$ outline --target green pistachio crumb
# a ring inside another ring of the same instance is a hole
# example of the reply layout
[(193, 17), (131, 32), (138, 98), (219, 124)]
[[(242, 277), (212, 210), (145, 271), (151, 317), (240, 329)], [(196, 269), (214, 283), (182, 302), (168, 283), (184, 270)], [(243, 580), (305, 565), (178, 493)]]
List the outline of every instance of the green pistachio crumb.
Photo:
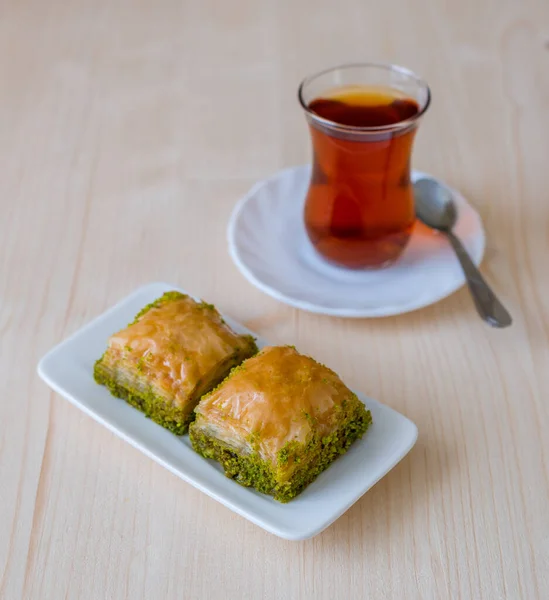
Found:
[[(241, 454), (219, 440), (204, 433), (200, 426), (205, 417), (199, 416), (200, 423), (196, 421), (190, 425), (189, 432), (193, 448), (204, 457), (218, 461), (222, 465), (226, 476), (244, 486), (253, 487), (259, 492), (271, 495), (277, 500), (284, 503), (294, 498), (339, 456), (347, 451), (351, 444), (363, 435), (372, 422), (371, 415), (359, 400), (351, 413), (346, 417), (338, 428), (329, 435), (322, 438), (315, 435), (304, 445), (297, 441), (288, 442), (278, 453), (276, 466), (265, 460), (255, 450), (250, 454)], [(289, 478), (287, 469), (292, 469)]]
[(136, 390), (123, 386), (114, 380), (109, 370), (104, 367), (100, 358), (96, 363), (94, 369), (94, 378), (97, 383), (106, 386), (113, 395), (124, 400), (142, 412), (149, 418), (177, 435), (181, 435), (185, 433), (190, 422), (194, 417), (194, 412), (182, 407), (167, 402), (165, 398), (160, 397), (150, 388), (146, 390)]
[(202, 308), (209, 310), (215, 311), (216, 309), (214, 305), (213, 304), (203, 301), (198, 305)]
[(180, 300), (185, 298), (189, 296), (176, 291), (170, 291), (165, 293), (159, 298), (144, 307), (139, 311), (130, 325), (134, 324), (145, 314), (152, 309), (157, 308), (168, 302)]

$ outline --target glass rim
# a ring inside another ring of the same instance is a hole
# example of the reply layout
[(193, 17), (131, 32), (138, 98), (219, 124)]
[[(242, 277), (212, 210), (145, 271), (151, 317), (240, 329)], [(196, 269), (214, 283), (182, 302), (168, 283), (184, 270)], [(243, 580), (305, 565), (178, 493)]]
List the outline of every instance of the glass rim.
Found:
[[(298, 88), (298, 99), (301, 106), (305, 112), (312, 120), (330, 128), (342, 131), (360, 133), (369, 133), (384, 132), (398, 130), (411, 126), (422, 117), (428, 108), (431, 102), (431, 91), (426, 81), (411, 70), (405, 67), (391, 63), (377, 62), (358, 62), (354, 63), (346, 63), (325, 69), (308, 76), (303, 79)], [(305, 87), (320, 76), (328, 74), (335, 71), (353, 68), (365, 68), (376, 68), (387, 71), (393, 71), (405, 76), (412, 80), (426, 91), (426, 98), (418, 113), (408, 118), (389, 125), (371, 126), (355, 126), (342, 124), (332, 120), (322, 117), (310, 109), (304, 99), (303, 94)]]

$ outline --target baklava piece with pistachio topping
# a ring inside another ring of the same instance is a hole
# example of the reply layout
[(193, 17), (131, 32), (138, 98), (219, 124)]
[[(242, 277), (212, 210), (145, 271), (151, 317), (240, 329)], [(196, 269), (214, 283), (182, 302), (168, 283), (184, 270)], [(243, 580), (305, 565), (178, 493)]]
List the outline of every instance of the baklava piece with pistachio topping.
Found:
[(194, 449), (204, 457), (216, 460), (223, 466), (226, 475), (244, 486), (251, 486), (263, 493), (272, 495), (278, 501), (287, 502), (296, 496), (339, 456), (347, 451), (353, 442), (364, 434), (372, 421), (371, 414), (353, 392), (349, 390), (334, 372), (309, 357), (300, 354), (292, 346), (280, 347), (267, 347), (235, 369), (217, 388), (202, 398), (195, 410), (197, 417), (190, 427), (190, 438)]
[(133, 322), (126, 328), (110, 337), (107, 350), (95, 364), (94, 375), (96, 381), (108, 387), (112, 394), (123, 399), (146, 414), (150, 418), (178, 435), (183, 434), (194, 416), (193, 410), (202, 395), (211, 390), (237, 365), (258, 351), (254, 340), (251, 336), (237, 334), (226, 324), (213, 306), (205, 303), (198, 303), (188, 296), (175, 291), (167, 293), (140, 311)]

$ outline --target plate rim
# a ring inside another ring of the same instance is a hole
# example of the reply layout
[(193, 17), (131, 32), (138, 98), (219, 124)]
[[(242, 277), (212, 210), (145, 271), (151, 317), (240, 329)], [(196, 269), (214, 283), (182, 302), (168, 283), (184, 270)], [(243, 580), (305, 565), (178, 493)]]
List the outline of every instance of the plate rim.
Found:
[[(238, 221), (246, 205), (258, 190), (286, 174), (305, 169), (310, 169), (310, 164), (305, 164), (285, 168), (255, 183), (244, 196), (239, 199), (232, 211), (227, 225), (226, 234), (229, 254), (239, 270), (250, 283), (266, 294), (281, 302), (310, 313), (349, 318), (381, 318), (410, 313), (435, 304), (448, 297), (463, 287), (466, 283), (465, 277), (461, 280), (442, 290), (439, 294), (432, 296), (427, 300), (406, 305), (389, 305), (385, 307), (359, 309), (355, 308), (328, 307), (303, 300), (297, 299), (262, 281), (253, 271), (240, 256), (236, 241), (236, 229)], [(475, 212), (479, 221), (480, 233), (479, 237), (480, 249), (478, 259), (472, 258), (477, 267), (482, 263), (486, 248), (486, 234), (480, 214), (476, 210), (459, 191), (449, 186), (443, 181), (424, 171), (412, 169), (413, 176), (429, 176), (439, 181), (453, 193), (459, 195)]]
[[(103, 414), (100, 410), (94, 411), (85, 400), (71, 392), (50, 370), (51, 363), (64, 362), (62, 353), (67, 351), (69, 343), (85, 341), (79, 340), (115, 313), (124, 309), (126, 304), (144, 294), (156, 295), (161, 290), (177, 290), (187, 293), (178, 286), (174, 286), (161, 282), (154, 282), (140, 287), (101, 313), (50, 349), (40, 360), (37, 366), (37, 372), (40, 377), (49, 387), (87, 415), (117, 436), (184, 481), (239, 515), (272, 534), (290, 541), (300, 541), (316, 536), (332, 524), (397, 465), (412, 449), (418, 439), (418, 429), (414, 422), (394, 409), (359, 392), (355, 392), (370, 409), (387, 411), (405, 422), (408, 432), (407, 443), (398, 449), (393, 458), (380, 473), (359, 490), (346, 502), (342, 504), (326, 518), (320, 519), (315, 527), (289, 528), (288, 524), (276, 524), (276, 517), (266, 518), (241, 506), (237, 498), (218, 494), (215, 489), (209, 488), (184, 469), (179, 469), (162, 457), (155, 449), (139, 438), (139, 430), (133, 436)], [(224, 315), (230, 325), (235, 324), (240, 330), (251, 331), (233, 319)], [(265, 344), (269, 342), (258, 335), (258, 342)], [(183, 446), (193, 453), (188, 444), (182, 441)], [(124, 405), (127, 409), (135, 411), (134, 407)], [(151, 426), (158, 427), (154, 422), (150, 421)], [(174, 435), (166, 430), (167, 435)], [(198, 459), (205, 460), (197, 454)], [(206, 472), (205, 479), (210, 478)]]

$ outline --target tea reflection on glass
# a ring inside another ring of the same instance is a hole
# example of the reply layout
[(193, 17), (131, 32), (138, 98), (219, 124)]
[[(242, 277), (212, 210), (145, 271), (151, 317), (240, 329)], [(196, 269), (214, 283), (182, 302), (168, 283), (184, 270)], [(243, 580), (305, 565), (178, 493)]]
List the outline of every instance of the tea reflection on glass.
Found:
[(305, 111), (310, 128), (313, 151), (312, 175), (305, 203), (305, 225), (310, 240), (318, 252), (330, 262), (350, 268), (381, 268), (395, 261), (408, 243), (415, 218), (410, 164), (413, 141), (419, 121), (430, 104), (430, 92), (427, 84), (405, 68), (390, 65), (362, 64), (334, 68), (305, 79), (299, 89), (299, 99)]

